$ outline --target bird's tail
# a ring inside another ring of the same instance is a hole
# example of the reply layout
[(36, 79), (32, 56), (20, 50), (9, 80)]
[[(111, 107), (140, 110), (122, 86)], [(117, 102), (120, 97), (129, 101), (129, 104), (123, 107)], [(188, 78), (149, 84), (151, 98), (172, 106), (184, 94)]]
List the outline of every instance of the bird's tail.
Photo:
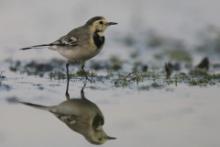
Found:
[(10, 103), (18, 103), (26, 105), (32, 107), (43, 110), (45, 110), (49, 111), (50, 109), (50, 107), (37, 104), (35, 104), (27, 102), (21, 101), (15, 97), (9, 97), (11, 98), (7, 98), (7, 101)]
[(39, 45), (36, 45), (28, 47), (20, 48), (20, 50), (27, 50), (36, 48), (45, 47), (52, 46), (54, 44), (43, 44)]

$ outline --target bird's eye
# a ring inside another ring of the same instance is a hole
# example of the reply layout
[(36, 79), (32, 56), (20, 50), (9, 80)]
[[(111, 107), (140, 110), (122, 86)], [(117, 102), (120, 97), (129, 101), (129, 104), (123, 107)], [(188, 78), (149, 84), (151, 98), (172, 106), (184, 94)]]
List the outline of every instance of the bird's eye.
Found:
[(104, 24), (103, 21), (100, 21), (99, 24), (103, 25)]
[(102, 138), (97, 139), (100, 141), (102, 141)]

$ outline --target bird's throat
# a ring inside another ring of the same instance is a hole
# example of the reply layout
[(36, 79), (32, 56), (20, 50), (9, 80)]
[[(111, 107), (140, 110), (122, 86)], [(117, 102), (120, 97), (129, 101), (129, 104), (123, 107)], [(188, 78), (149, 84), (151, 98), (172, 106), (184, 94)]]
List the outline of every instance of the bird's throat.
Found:
[(99, 34), (102, 32), (94, 32), (93, 37), (94, 42), (96, 46), (98, 49), (102, 47), (105, 41), (105, 36), (104, 38), (103, 34)]

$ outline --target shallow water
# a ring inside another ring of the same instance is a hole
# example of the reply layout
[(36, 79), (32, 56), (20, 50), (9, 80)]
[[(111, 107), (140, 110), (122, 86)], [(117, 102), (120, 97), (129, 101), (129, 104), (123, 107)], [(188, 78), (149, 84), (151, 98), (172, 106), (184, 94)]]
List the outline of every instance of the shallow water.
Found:
[[(220, 65), (219, 50), (213, 51), (211, 47), (217, 45), (219, 41), (208, 44), (209, 49), (201, 38), (212, 37), (208, 25), (219, 26), (219, 1), (215, 0), (204, 2), (198, 0), (174, 1), (152, 0), (144, 1), (120, 0), (127, 5), (118, 5), (118, 1), (102, 1), (92, 2), (72, 0), (58, 1), (50, 0), (43, 2), (31, 0), (27, 0), (22, 3), (18, 1), (0, 1), (1, 22), (0, 33), (0, 107), (0, 146), (5, 147), (46, 147), (51, 146), (55, 147), (66, 146), (92, 146), (82, 136), (71, 130), (63, 123), (48, 112), (35, 109), (22, 105), (13, 105), (6, 102), (7, 98), (15, 96), (21, 100), (46, 105), (52, 105), (57, 104), (65, 100), (64, 96), (66, 83), (65, 79), (54, 80), (49, 78), (48, 73), (41, 77), (37, 74), (29, 76), (25, 72), (21, 74), (19, 70), (15, 72), (9, 70), (10, 62), (4, 60), (19, 61), (25, 64), (34, 61), (48, 63), (52, 58), (63, 59), (57, 53), (47, 50), (34, 50), (22, 52), (17, 49), (25, 46), (41, 43), (51, 42), (94, 15), (103, 15), (113, 21), (119, 22), (118, 26), (110, 28), (106, 35), (106, 44), (102, 52), (91, 61), (99, 62), (108, 61), (110, 56), (115, 55), (125, 62), (122, 71), (130, 72), (135, 62), (141, 62), (148, 65), (149, 70), (156, 68), (160, 74), (163, 69), (164, 63), (169, 61), (177, 62), (165, 53), (172, 50), (185, 50), (193, 57), (190, 66), (183, 61), (176, 61), (193, 68), (205, 56), (209, 57), (211, 64), (211, 73), (219, 73), (220, 67), (213, 69), (214, 63)], [(122, 146), (131, 147), (135, 146), (166, 147), (219, 147), (220, 125), (219, 88), (220, 84), (219, 79), (213, 84), (191, 86), (188, 82), (183, 82), (168, 84), (164, 75), (153, 79), (144, 78), (144, 82), (128, 84), (128, 86), (115, 86), (113, 80), (106, 79), (87, 84), (85, 91), (86, 97), (98, 105), (105, 116), (105, 122), (104, 129), (108, 134), (118, 139), (109, 141), (102, 146)], [(70, 97), (79, 98), (83, 80), (73, 78), (70, 83)], [(159, 37), (159, 46), (154, 47), (147, 45), (148, 40), (154, 38), (156, 33), (156, 43)], [(207, 49), (203, 52), (192, 45), (201, 43)], [(104, 67), (104, 72), (97, 70), (98, 76), (107, 74)], [(131, 59), (131, 54), (138, 52), (137, 58)], [(186, 74), (191, 68), (181, 68)], [(214, 28), (214, 33), (218, 34), (219, 28)], [(158, 85), (152, 86), (155, 79)], [(62, 72), (65, 67), (59, 67)], [(178, 37), (182, 40), (174, 40)], [(75, 66), (70, 69), (75, 70)]]
[[(195, 147), (196, 146), (204, 147), (209, 146), (215, 147), (219, 146), (219, 140), (218, 138), (220, 129), (219, 125), (220, 121), (218, 112), (220, 111), (218, 94), (219, 86), (197, 87), (191, 87), (182, 83), (176, 87), (172, 85), (165, 89), (140, 90), (127, 88), (115, 88), (110, 85), (100, 82), (95, 83), (88, 83), (85, 92), (87, 98), (97, 104), (104, 114), (106, 121), (104, 128), (108, 134), (117, 137), (117, 140), (107, 142), (105, 146), (135, 146), (147, 145), (156, 147), (162, 146), (178, 146), (182, 147), (189, 146)], [(7, 97), (15, 96), (24, 101), (32, 102), (46, 105), (57, 104), (65, 99), (64, 93), (65, 89), (65, 80), (50, 80), (46, 78), (41, 78), (10, 73), (6, 71), (8, 78), (1, 83), (11, 86), (10, 90), (1, 90), (0, 115), (2, 116), (0, 128), (0, 144), (5, 147), (18, 146), (53, 146), (57, 147), (62, 145), (69, 146), (74, 146), (78, 145), (85, 146), (91, 146), (82, 136), (72, 131), (52, 115), (47, 112), (20, 105), (11, 105), (6, 102)], [(72, 80), (70, 87), (70, 95), (75, 98), (80, 97), (80, 90), (83, 84), (82, 81)]]

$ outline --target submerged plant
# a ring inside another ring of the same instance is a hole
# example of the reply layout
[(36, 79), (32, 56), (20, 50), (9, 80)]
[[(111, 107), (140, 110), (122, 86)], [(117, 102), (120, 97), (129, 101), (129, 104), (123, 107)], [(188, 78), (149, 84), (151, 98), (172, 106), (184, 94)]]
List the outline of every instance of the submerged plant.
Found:
[(117, 87), (125, 87), (129, 85), (130, 84), (135, 82), (137, 84), (142, 81), (143, 81), (143, 76), (142, 74), (137, 72), (135, 73), (131, 72), (133, 73), (129, 73), (126, 75), (119, 75), (119, 76), (118, 78), (114, 80), (114, 85)]

